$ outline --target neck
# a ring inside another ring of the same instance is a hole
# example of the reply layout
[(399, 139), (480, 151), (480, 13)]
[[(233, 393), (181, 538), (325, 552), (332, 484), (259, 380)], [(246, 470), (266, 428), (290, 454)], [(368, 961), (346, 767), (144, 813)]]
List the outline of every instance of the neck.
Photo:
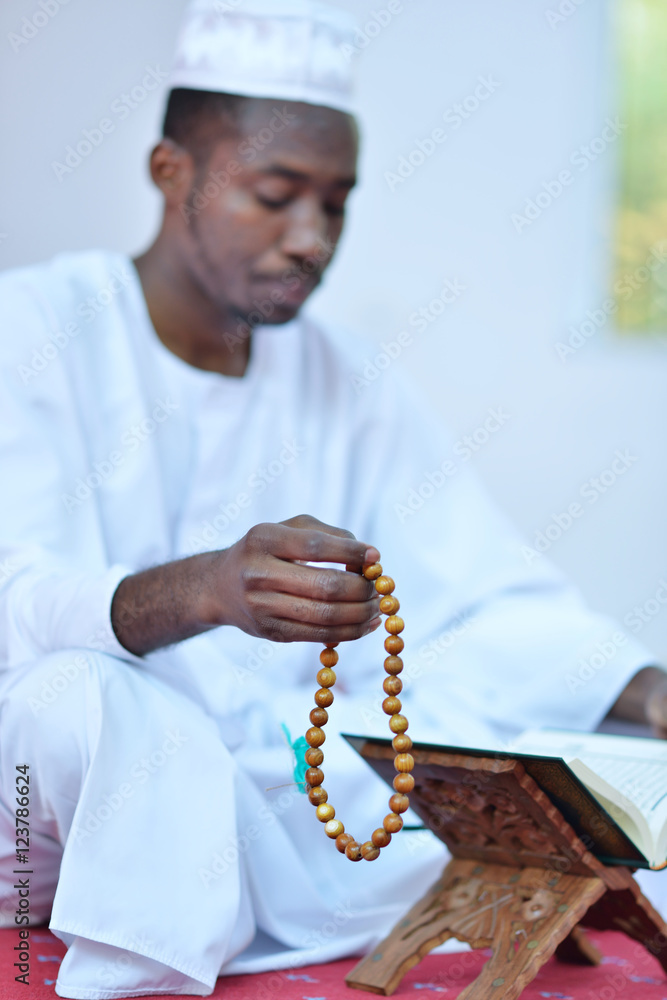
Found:
[(250, 354), (251, 333), (238, 334), (238, 318), (212, 300), (158, 237), (154, 244), (142, 255), (134, 260), (151, 320), (158, 337), (171, 352), (192, 366), (229, 376), (242, 377), (246, 371)]

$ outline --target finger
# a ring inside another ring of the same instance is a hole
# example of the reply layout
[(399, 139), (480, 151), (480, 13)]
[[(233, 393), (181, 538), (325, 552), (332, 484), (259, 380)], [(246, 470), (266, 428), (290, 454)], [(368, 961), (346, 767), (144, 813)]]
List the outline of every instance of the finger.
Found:
[(354, 539), (357, 537), (348, 530), (337, 527), (321, 521), (310, 515), (302, 514), (279, 523), (287, 526), (302, 529), (319, 530), (332, 535)]
[(290, 620), (297, 623), (317, 625), (328, 627), (352, 624), (365, 624), (379, 617), (379, 598), (370, 601), (358, 602), (325, 602), (281, 594), (276, 594), (264, 599), (263, 607), (271, 618)]
[(256, 525), (248, 534), (248, 543), (278, 558), (289, 560), (302, 560), (308, 562), (327, 562), (360, 567), (365, 563), (378, 561), (379, 555), (377, 549), (346, 535), (336, 534), (317, 529), (300, 529), (281, 524)]
[(307, 624), (286, 619), (275, 619), (268, 625), (267, 638), (280, 642), (311, 642), (325, 644), (330, 644), (356, 640), (375, 631), (381, 623), (381, 619), (377, 618), (365, 624), (326, 626)]
[(275, 558), (262, 560), (262, 565), (246, 571), (245, 582), (248, 590), (268, 591), (293, 597), (301, 597), (326, 603), (347, 602), (372, 602), (378, 596), (373, 583), (359, 574), (333, 569), (294, 563)]

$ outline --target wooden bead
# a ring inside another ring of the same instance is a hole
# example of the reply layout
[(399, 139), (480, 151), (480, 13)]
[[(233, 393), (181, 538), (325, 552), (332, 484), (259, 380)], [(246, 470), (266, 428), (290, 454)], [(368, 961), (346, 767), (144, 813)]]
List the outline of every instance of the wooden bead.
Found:
[(369, 840), (361, 845), (360, 852), (361, 850), (361, 855), (365, 860), (370, 861), (377, 859), (380, 854), (380, 849), (377, 847)]
[(379, 608), (382, 614), (389, 615), (396, 614), (400, 607), (400, 603), (395, 596), (384, 596), (380, 601)]
[(393, 780), (393, 787), (398, 792), (406, 794), (412, 791), (415, 783), (414, 778), (411, 773), (397, 773)]
[(326, 724), (329, 718), (326, 709), (321, 707), (316, 707), (311, 710), (309, 717), (312, 724), (316, 727), (320, 727)]
[(390, 834), (398, 833), (402, 829), (403, 821), (400, 816), (392, 812), (385, 817), (383, 821), (383, 826), (386, 832)]
[(395, 583), (391, 577), (384, 575), (382, 567), (379, 563), (363, 565), (362, 574), (368, 580), (374, 582), (376, 592), (380, 595), (379, 607), (382, 614), (386, 615), (385, 628), (388, 634), (383, 644), (388, 655), (383, 664), (387, 675), (383, 682), (385, 697), (382, 703), (383, 710), (389, 717), (389, 727), (395, 735), (392, 742), (395, 754), (394, 765), (396, 772), (393, 783), (395, 790), (388, 803), (392, 812), (385, 817), (382, 827), (376, 829), (369, 840), (360, 845), (351, 835), (345, 832), (344, 824), (335, 818), (336, 813), (322, 784), (325, 776), (319, 766), (324, 761), (324, 752), (320, 749), (326, 738), (322, 727), (330, 720), (327, 710), (335, 700), (332, 689), (337, 679), (333, 668), (338, 662), (337, 643), (326, 643), (320, 654), (321, 667), (316, 678), (320, 686), (314, 697), (316, 707), (310, 710), (311, 726), (304, 735), (309, 747), (304, 756), (309, 766), (304, 775), (309, 800), (316, 808), (316, 816), (324, 825), (326, 835), (335, 842), (337, 850), (353, 861), (378, 859), (382, 848), (390, 843), (392, 835), (402, 829), (403, 821), (400, 814), (409, 809), (408, 793), (415, 787), (415, 781), (410, 773), (414, 767), (414, 757), (406, 751), (412, 748), (412, 740), (405, 733), (408, 727), (408, 719), (401, 714), (402, 704), (398, 697), (404, 687), (398, 676), (404, 668), (400, 654), (405, 646), (400, 634), (404, 629), (404, 620), (397, 614), (401, 604), (393, 594)]
[(402, 733), (406, 731), (409, 725), (407, 718), (403, 715), (399, 714), (393, 714), (389, 722), (389, 727), (392, 732), (397, 733)]
[(321, 687), (328, 688), (334, 686), (336, 679), (336, 675), (332, 668), (324, 667), (317, 673), (317, 680)]
[(386, 694), (394, 696), (398, 695), (402, 690), (402, 682), (398, 677), (392, 676), (388, 676), (384, 679), (383, 688)]
[(391, 696), (384, 699), (382, 706), (383, 712), (388, 715), (393, 716), (400, 712), (402, 705), (401, 701), (397, 697)]
[(341, 833), (336, 839), (336, 847), (340, 853), (345, 853), (346, 849), (348, 845), (354, 842), (354, 838), (350, 834), (346, 833)]
[(345, 856), (352, 861), (359, 861), (362, 859), (360, 845), (354, 840), (350, 841), (345, 848)]
[(320, 661), (323, 667), (333, 668), (338, 662), (339, 658), (337, 652), (331, 648), (326, 648), (320, 652)]
[(380, 563), (375, 563), (373, 564), (365, 564), (362, 568), (362, 575), (368, 580), (375, 580), (381, 576), (383, 571)]
[(395, 635), (403, 631), (405, 626), (404, 621), (400, 616), (392, 615), (385, 620), (385, 628), (387, 632)]
[(409, 807), (409, 800), (408, 795), (396, 793), (389, 798), (389, 807), (393, 812), (397, 814), (405, 812)]
[(305, 737), (306, 741), (311, 747), (320, 747), (325, 741), (326, 737), (324, 731), (318, 727), (312, 727), (306, 731)]
[(326, 823), (335, 818), (335, 809), (330, 803), (324, 803), (317, 806), (316, 811), (316, 815), (319, 821), (323, 823)]
[(414, 767), (414, 759), (412, 755), (408, 753), (398, 753), (394, 760), (394, 767), (399, 772), (411, 772)]
[(387, 846), (391, 840), (391, 834), (387, 832), (384, 828), (378, 828), (373, 833), (371, 837), (372, 843), (377, 847), (381, 848)]
[(321, 688), (315, 693), (314, 700), (319, 707), (326, 708), (332, 704), (334, 700), (333, 692), (327, 688)]
[(399, 656), (391, 655), (384, 660), (384, 668), (388, 675), (398, 675), (403, 669), (403, 661)]
[(317, 767), (324, 761), (324, 754), (320, 749), (312, 747), (307, 750), (305, 754), (305, 761), (312, 767)]
[(318, 767), (310, 767), (305, 773), (305, 780), (309, 786), (314, 787), (321, 785), (324, 779), (324, 772)]

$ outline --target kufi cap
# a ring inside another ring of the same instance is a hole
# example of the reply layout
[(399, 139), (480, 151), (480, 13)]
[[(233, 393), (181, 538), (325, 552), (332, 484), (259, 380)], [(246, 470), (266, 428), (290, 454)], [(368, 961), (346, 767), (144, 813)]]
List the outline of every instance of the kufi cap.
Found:
[(349, 13), (318, 0), (191, 0), (186, 8), (168, 87), (196, 89), (280, 100), (297, 101), (334, 108), (349, 113), (354, 113), (353, 92), (353, 59), (356, 24)]

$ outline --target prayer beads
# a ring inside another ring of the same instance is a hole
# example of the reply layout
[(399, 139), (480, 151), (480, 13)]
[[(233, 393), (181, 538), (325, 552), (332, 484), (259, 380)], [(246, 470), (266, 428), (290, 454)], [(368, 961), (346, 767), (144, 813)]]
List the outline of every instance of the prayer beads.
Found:
[(401, 606), (393, 594), (395, 584), (391, 578), (384, 575), (380, 563), (364, 566), (362, 572), (365, 578), (374, 582), (377, 593), (381, 595), (380, 612), (386, 615), (385, 628), (388, 633), (384, 644), (387, 654), (384, 665), (387, 676), (383, 683), (383, 690), (387, 696), (382, 703), (382, 709), (389, 717), (389, 727), (394, 736), (392, 744), (395, 753), (394, 766), (397, 772), (393, 782), (395, 791), (389, 800), (390, 813), (386, 816), (381, 827), (374, 831), (370, 840), (360, 844), (345, 829), (344, 824), (335, 817), (335, 812), (322, 785), (324, 774), (321, 768), (325, 755), (320, 748), (325, 741), (323, 727), (329, 719), (327, 711), (334, 699), (332, 690), (337, 677), (333, 669), (339, 659), (334, 644), (328, 644), (320, 654), (321, 668), (316, 676), (321, 688), (315, 694), (316, 707), (310, 713), (311, 728), (304, 735), (309, 747), (304, 757), (309, 766), (305, 776), (309, 800), (316, 808), (317, 818), (323, 823), (326, 835), (335, 841), (338, 851), (352, 861), (375, 860), (403, 825), (401, 814), (409, 808), (408, 794), (414, 787), (414, 779), (410, 773), (414, 766), (414, 759), (409, 752), (413, 741), (406, 735), (408, 720), (401, 712), (402, 705), (398, 696), (402, 689), (402, 683), (397, 675), (403, 670), (403, 662), (399, 655), (405, 646), (399, 634), (405, 629), (403, 619), (396, 614)]

